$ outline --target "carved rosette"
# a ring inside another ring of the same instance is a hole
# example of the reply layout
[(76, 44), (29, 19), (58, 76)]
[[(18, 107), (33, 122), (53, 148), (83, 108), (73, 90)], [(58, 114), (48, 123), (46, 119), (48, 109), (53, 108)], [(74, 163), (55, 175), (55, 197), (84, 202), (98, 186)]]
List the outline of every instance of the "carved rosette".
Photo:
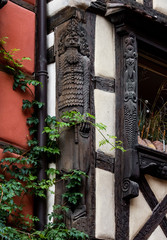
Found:
[(125, 138), (127, 141), (126, 145), (128, 149), (134, 147), (134, 146), (137, 142), (137, 61), (136, 44), (136, 40), (135, 36), (131, 33), (129, 35), (124, 38), (124, 82), (125, 86), (124, 97), (124, 120)]

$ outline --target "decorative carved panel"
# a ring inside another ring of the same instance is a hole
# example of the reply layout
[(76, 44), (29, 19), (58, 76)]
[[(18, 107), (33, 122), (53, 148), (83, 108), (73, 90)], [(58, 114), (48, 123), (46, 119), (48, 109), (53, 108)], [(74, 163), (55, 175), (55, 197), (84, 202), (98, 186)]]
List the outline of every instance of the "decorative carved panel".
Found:
[[(72, 18), (65, 22), (55, 29), (55, 38), (56, 64), (57, 78), (56, 82), (57, 94), (57, 117), (61, 118), (62, 113), (69, 111), (76, 111), (82, 114), (89, 112), (94, 115), (93, 99), (92, 101), (93, 80), (91, 81), (92, 70), (91, 61), (93, 53), (92, 51), (93, 47), (88, 35), (94, 34), (94, 28), (95, 20), (90, 14), (86, 14), (86, 22), (79, 18), (78, 17)], [(94, 236), (95, 225), (94, 196), (94, 180), (95, 163), (94, 159), (95, 155), (94, 146), (94, 131), (87, 122), (66, 130), (62, 133), (60, 137), (59, 143), (61, 154), (57, 162), (57, 167), (60, 171), (67, 172), (71, 169), (78, 169), (84, 171), (90, 178), (82, 178), (82, 186), (79, 190), (83, 195), (83, 197), (77, 206), (72, 208), (70, 213), (66, 217), (67, 224), (71, 227), (74, 227), (89, 234), (90, 236)], [(61, 197), (63, 189), (62, 182), (56, 189), (56, 203), (60, 205), (63, 201)], [(92, 21), (92, 26), (89, 22)]]
[(89, 111), (89, 93), (90, 75), (89, 68), (90, 64), (89, 55), (89, 49), (88, 47), (84, 29), (79, 26), (79, 22), (75, 19), (71, 19), (68, 24), (65, 31), (61, 34), (59, 43), (58, 47), (59, 63), (59, 75), (58, 96), (59, 94), (58, 103), (58, 108), (60, 113), (67, 110), (74, 110), (79, 111), (83, 114)]
[(123, 141), (125, 146), (126, 152), (124, 155), (124, 159), (123, 163), (124, 167), (123, 180), (122, 184), (123, 198), (132, 198), (138, 196), (138, 185), (136, 181), (139, 175), (139, 169), (138, 158), (137, 153), (135, 149), (135, 145), (137, 144), (137, 49), (136, 38), (133, 33), (129, 33), (123, 37), (124, 62), (124, 105), (123, 103), (124, 111), (124, 139)]
[(125, 63), (124, 72), (124, 80), (125, 88), (124, 86), (125, 91), (124, 96), (124, 119), (125, 139), (127, 139), (127, 143), (126, 145), (128, 149), (130, 148), (134, 148), (134, 147), (137, 142), (137, 90), (137, 59), (136, 44), (136, 40), (135, 36), (131, 33), (129, 35), (124, 38), (124, 65)]
[[(137, 48), (137, 40), (140, 42), (149, 44), (160, 50), (167, 53), (167, 49), (165, 44), (166, 40), (164, 33), (167, 28), (163, 25), (166, 21), (166, 16), (151, 9), (152, 5), (150, 0), (144, 0), (144, 4), (140, 4), (133, 0), (121, 0), (117, 1), (111, 0), (107, 0), (107, 11), (106, 15), (115, 26), (116, 34), (116, 77), (115, 81), (116, 103), (116, 134), (118, 138), (122, 140), (126, 151), (124, 154), (116, 150), (115, 169), (115, 182), (116, 230), (115, 240), (129, 240), (129, 216), (130, 198), (138, 196), (139, 186), (147, 202), (153, 211), (153, 214), (140, 231), (140, 228), (134, 239), (147, 239), (159, 224), (166, 237), (167, 235), (167, 223), (165, 215), (166, 211), (167, 196), (164, 198), (162, 202), (159, 203), (145, 182), (142, 174), (148, 174), (163, 179), (167, 179), (167, 172), (166, 157), (164, 153), (152, 150), (138, 145), (137, 137), (138, 133), (137, 118), (138, 111), (137, 107), (138, 91), (138, 75), (137, 71), (138, 67)], [(165, 60), (164, 54), (157, 56)], [(153, 14), (156, 15), (156, 23)]]

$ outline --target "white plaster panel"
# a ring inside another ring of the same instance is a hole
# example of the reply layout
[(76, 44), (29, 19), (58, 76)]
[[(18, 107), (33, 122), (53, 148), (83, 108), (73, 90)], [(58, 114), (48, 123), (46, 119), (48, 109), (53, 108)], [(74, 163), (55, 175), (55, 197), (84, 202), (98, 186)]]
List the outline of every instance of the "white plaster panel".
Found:
[(49, 2), (47, 5), (47, 15), (50, 16), (54, 15), (55, 14), (64, 8), (68, 6), (68, 1), (70, 0), (56, 0)]
[(51, 32), (51, 33), (47, 35), (47, 48), (49, 48), (53, 46), (54, 44), (54, 32)]
[(161, 226), (158, 226), (148, 239), (149, 240), (166, 240), (167, 239), (162, 230), (160, 227)]
[[(95, 107), (95, 111), (96, 123), (102, 123), (107, 126), (107, 130), (101, 132), (106, 136), (108, 135), (106, 134), (115, 135), (115, 93), (111, 93), (96, 89), (95, 89), (94, 93)], [(104, 139), (97, 129), (96, 130), (96, 150), (98, 150), (98, 149), (108, 154), (110, 154), (114, 156), (115, 152), (113, 149), (111, 152), (111, 147), (109, 144), (105, 144), (105, 145), (99, 147), (99, 142)]]
[(47, 111), (48, 115), (53, 116), (57, 115), (56, 114), (56, 64), (54, 63), (47, 65), (48, 74), (48, 78), (47, 91)]
[(97, 0), (69, 0), (69, 5), (72, 6), (73, 6), (85, 9), (89, 7), (91, 3), (91, 2), (95, 2)]
[(167, 193), (167, 181), (156, 178), (149, 175), (147, 175), (145, 176), (148, 182), (158, 201), (161, 202)]
[[(53, 206), (55, 203), (54, 198), (55, 200), (55, 194), (53, 194), (55, 191), (55, 185), (54, 185), (50, 187), (47, 193), (47, 214), (51, 214), (53, 211)], [(54, 163), (50, 163), (49, 165), (49, 169), (50, 168), (56, 169), (56, 164)], [(51, 180), (55, 178), (55, 175), (53, 175), (49, 177)], [(47, 218), (47, 222), (49, 223), (49, 218)], [(51, 222), (53, 220), (52, 218)]]
[(136, 2), (143, 4), (143, 0), (136, 0)]
[(101, 239), (114, 239), (115, 235), (115, 213), (114, 192), (114, 174), (110, 173), (111, 172), (106, 171), (96, 168), (96, 223), (95, 232), (96, 238)]
[(138, 197), (131, 200), (130, 209), (130, 224), (129, 222), (130, 230), (130, 240), (132, 240), (142, 227), (144, 224), (149, 218), (152, 214), (152, 212), (150, 208), (144, 198), (141, 192), (139, 192), (139, 196)]
[(109, 77), (115, 78), (115, 33), (114, 26), (110, 23), (103, 17), (97, 15), (96, 17), (96, 21), (95, 40), (95, 74), (96, 76)]
[(153, 8), (156, 10), (165, 14), (167, 14), (167, 0), (153, 0)]
[(97, 0), (54, 0), (50, 2), (47, 5), (47, 14), (48, 16), (52, 16), (57, 13), (61, 10), (67, 7), (76, 7), (84, 9), (88, 8), (90, 6), (91, 2), (95, 2)]

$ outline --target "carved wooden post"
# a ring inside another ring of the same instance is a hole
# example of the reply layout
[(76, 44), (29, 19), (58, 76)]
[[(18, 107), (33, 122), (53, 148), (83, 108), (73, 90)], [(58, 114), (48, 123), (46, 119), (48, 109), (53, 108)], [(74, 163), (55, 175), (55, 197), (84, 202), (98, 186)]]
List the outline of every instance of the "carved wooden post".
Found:
[[(56, 41), (55, 46), (56, 51), (57, 87), (57, 117), (61, 118), (62, 113), (68, 111), (76, 111), (82, 114), (93, 111), (92, 103), (91, 72), (91, 63), (90, 59), (93, 54), (90, 50), (94, 46), (89, 46), (88, 42), (90, 42), (87, 34), (91, 34), (91, 29), (89, 26), (93, 27), (95, 26), (90, 24), (91, 19), (89, 14), (87, 14), (87, 23), (78, 17), (83, 15), (77, 9), (77, 17), (68, 19), (55, 30), (55, 37)], [(94, 198), (94, 187), (93, 183), (94, 179), (95, 163), (93, 158), (94, 154), (94, 136), (93, 131), (88, 123), (85, 123), (80, 126), (79, 125), (64, 131), (61, 135), (59, 143), (61, 153), (60, 157), (57, 161), (57, 167), (60, 171), (67, 172), (71, 169), (75, 169), (83, 171), (90, 177), (88, 178), (83, 178), (82, 186), (80, 190), (83, 195), (82, 199), (78, 205), (78, 206), (72, 208), (70, 213), (66, 216), (67, 224), (71, 226), (86, 232), (90, 235), (94, 236)], [(63, 189), (62, 183), (56, 186), (56, 204), (61, 204), (62, 200), (61, 196)]]
[(124, 64), (124, 140), (124, 144), (126, 151), (124, 154), (123, 159), (124, 170), (123, 177), (122, 188), (123, 194), (123, 198), (132, 198), (138, 196), (138, 185), (135, 181), (139, 176), (139, 167), (137, 153), (135, 147), (137, 144), (137, 114), (138, 113), (137, 106), (138, 105), (137, 98), (138, 93), (137, 92), (138, 87), (137, 86), (137, 49), (136, 38), (133, 33), (129, 33), (123, 37)]
[(116, 215), (116, 240), (129, 240), (129, 202), (130, 198), (138, 196), (138, 184), (136, 183), (139, 173), (139, 168), (137, 154), (135, 147), (137, 143), (137, 49), (136, 38), (134, 34), (128, 32), (126, 26), (120, 24), (116, 26), (116, 62), (117, 68), (116, 91), (116, 121), (117, 137), (123, 141), (124, 147), (126, 150), (125, 154), (119, 151), (116, 151), (115, 176), (115, 193)]

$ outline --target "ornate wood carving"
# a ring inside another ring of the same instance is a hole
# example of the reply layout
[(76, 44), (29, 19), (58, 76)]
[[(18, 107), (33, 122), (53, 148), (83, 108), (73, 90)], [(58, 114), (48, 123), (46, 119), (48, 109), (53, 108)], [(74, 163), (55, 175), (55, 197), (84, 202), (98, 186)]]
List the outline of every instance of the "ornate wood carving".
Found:
[(106, 11), (106, 1), (104, 0), (98, 0), (95, 2), (91, 2), (91, 4), (89, 8), (87, 9), (94, 12), (97, 14), (101, 14), (104, 15)]
[(109, 92), (115, 92), (115, 79), (111, 79), (100, 77), (94, 77), (93, 81), (94, 79), (94, 82), (95, 88), (98, 89)]
[(139, 156), (140, 167), (141, 171), (145, 174), (149, 174), (155, 177), (156, 177), (167, 180), (167, 168), (166, 157), (167, 157), (165, 153), (159, 152), (152, 149), (147, 148), (142, 146), (138, 146)]
[[(133, 0), (118, 0), (117, 3), (113, 0), (107, 0), (107, 15), (111, 22), (115, 24), (116, 34), (116, 69), (117, 67), (115, 84), (116, 98), (116, 132), (118, 139), (121, 139), (125, 145), (126, 153), (120, 153), (116, 150), (115, 173), (115, 182), (116, 226), (116, 240), (124, 239), (129, 240), (129, 199), (138, 195), (138, 183), (140, 180), (140, 174), (147, 173), (162, 179), (166, 179), (167, 168), (166, 166), (165, 159), (162, 153), (153, 153), (144, 151), (138, 148), (137, 133), (137, 63), (137, 52), (136, 35), (139, 40), (156, 47), (166, 52), (165, 44), (166, 40), (161, 37), (166, 30), (165, 25), (167, 22), (167, 17), (164, 15), (155, 11), (144, 4), (140, 4)], [(156, 226), (160, 225), (166, 235), (167, 231), (166, 220), (160, 213), (153, 214), (152, 219), (146, 225), (146, 227), (150, 228), (149, 235), (154, 231)], [(157, 203), (152, 194), (149, 191), (147, 198), (152, 197), (152, 208), (156, 207)], [(148, 239), (141, 234), (135, 239)], [(116, 7), (119, 7), (119, 11), (114, 11)], [(156, 28), (156, 34), (152, 29)], [(155, 23), (155, 14), (157, 18)], [(161, 206), (163, 209), (163, 202)], [(143, 232), (147, 232), (144, 229)]]
[(99, 152), (96, 152), (96, 167), (104, 170), (109, 171), (113, 173), (114, 173), (114, 168), (115, 160), (114, 158), (110, 156), (105, 154), (105, 153), (101, 151), (97, 151)]
[(124, 76), (125, 85), (124, 102), (124, 117), (125, 139), (127, 139), (127, 143), (126, 145), (128, 149), (130, 148), (134, 148), (135, 144), (137, 144), (137, 59), (136, 44), (136, 40), (135, 36), (131, 33), (129, 35), (124, 38), (124, 51), (125, 49), (124, 56), (125, 69)]
[(124, 153), (124, 159), (123, 163), (124, 167), (123, 181), (122, 184), (123, 198), (132, 198), (138, 196), (138, 185), (136, 181), (139, 175), (139, 169), (138, 158), (136, 150), (134, 150), (135, 146), (137, 143), (137, 52), (136, 39), (135, 34), (131, 33), (123, 37), (124, 55), (124, 112), (124, 139), (123, 141), (125, 145), (126, 153)]
[[(161, 203), (160, 203), (154, 208), (153, 213), (139, 232), (135, 237), (133, 240), (147, 240), (150, 236), (152, 233), (160, 223), (164, 217), (167, 212), (167, 194), (162, 201)], [(156, 222), (155, 220), (156, 218)]]
[(59, 96), (58, 101), (58, 108), (61, 113), (68, 110), (74, 110), (79, 111), (83, 114), (89, 111), (89, 95), (90, 75), (89, 68), (90, 64), (89, 55), (89, 50), (84, 29), (79, 26), (79, 22), (75, 19), (71, 19), (67, 26), (65, 31), (61, 34), (58, 48), (59, 56), (59, 79), (58, 92)]
[[(89, 38), (87, 32), (88, 31), (89, 35), (94, 34), (95, 18), (90, 17), (90, 13), (87, 13), (87, 22), (83, 22), (80, 18), (72, 18), (56, 28), (55, 33), (56, 34), (55, 38), (56, 42), (55, 46), (56, 52), (57, 82), (57, 117), (61, 117), (62, 113), (66, 111), (77, 111), (83, 114), (90, 111), (92, 115), (94, 111), (92, 101), (93, 81), (91, 81), (92, 69), (90, 61), (93, 55), (92, 49), (95, 48), (90, 44), (93, 44)], [(72, 209), (71, 213), (66, 218), (68, 225), (84, 231), (93, 237), (94, 236), (95, 222), (95, 197), (94, 186), (95, 182), (94, 175), (95, 170), (94, 147), (94, 133), (89, 124), (82, 124), (81, 126), (77, 126), (72, 129), (69, 129), (63, 132), (60, 138), (59, 144), (61, 152), (60, 157), (57, 162), (57, 169), (67, 172), (70, 169), (79, 169), (87, 173), (90, 178), (83, 178), (82, 186), (79, 191), (83, 193), (83, 197), (78, 206)], [(57, 187), (56, 191), (56, 202), (59, 203), (61, 202), (62, 185)]]
[[(122, 152), (117, 150), (116, 152), (115, 161), (115, 212), (116, 228), (115, 239), (118, 240), (128, 240), (129, 238), (129, 200), (122, 197), (123, 194), (122, 189), (122, 183), (124, 176), (123, 164), (124, 160), (123, 154)], [(123, 44), (124, 40), (122, 36), (120, 37), (117, 33), (116, 36), (116, 79), (115, 83), (116, 103), (116, 132), (118, 139), (124, 141), (124, 130), (123, 132), (124, 124), (124, 77), (123, 73), (124, 65), (124, 51)]]

